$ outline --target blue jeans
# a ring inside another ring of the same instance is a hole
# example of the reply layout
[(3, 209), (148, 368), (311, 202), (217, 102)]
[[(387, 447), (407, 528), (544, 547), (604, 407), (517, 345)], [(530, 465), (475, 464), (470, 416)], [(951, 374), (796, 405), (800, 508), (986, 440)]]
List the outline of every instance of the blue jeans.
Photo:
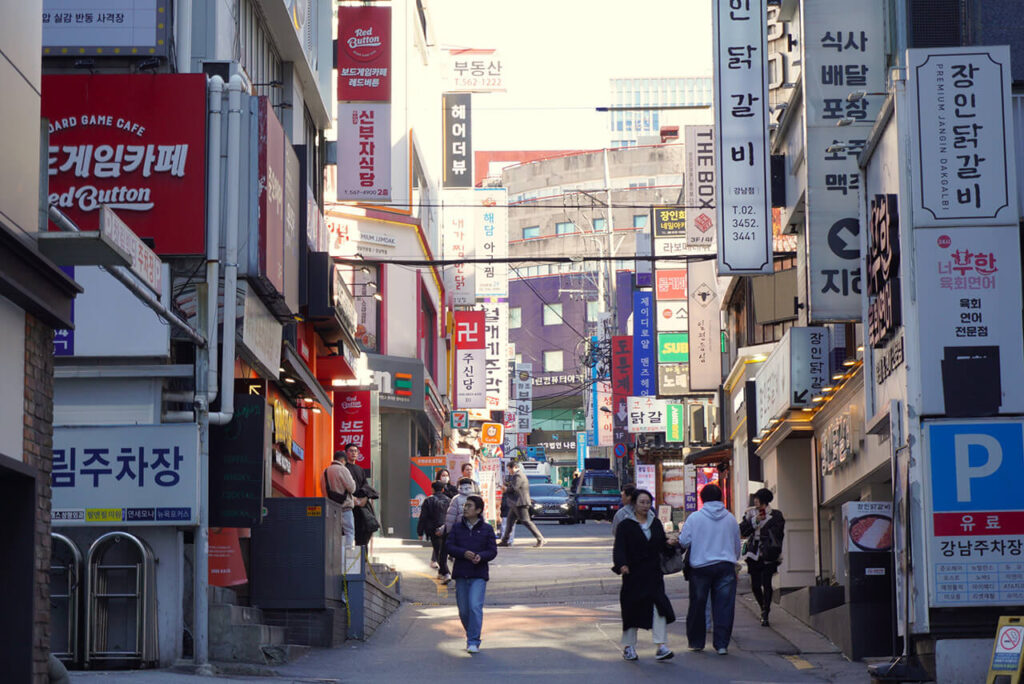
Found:
[(342, 534), (347, 537), (346, 542), (350, 545), (354, 545), (354, 515), (352, 510), (350, 509), (342, 511)]
[(458, 578), (455, 580), (456, 586), (456, 599), (460, 618), (466, 633), (467, 645), (480, 645), (483, 616), (483, 605), (485, 600), (486, 586), (486, 580), (479, 578)]
[(713, 617), (713, 645), (715, 649), (728, 647), (733, 626), (737, 582), (735, 564), (730, 562), (721, 562), (702, 567), (693, 567), (690, 574), (689, 589), (689, 603), (687, 617), (687, 635), (690, 648), (704, 648), (706, 641), (706, 606), (710, 595), (711, 608)]

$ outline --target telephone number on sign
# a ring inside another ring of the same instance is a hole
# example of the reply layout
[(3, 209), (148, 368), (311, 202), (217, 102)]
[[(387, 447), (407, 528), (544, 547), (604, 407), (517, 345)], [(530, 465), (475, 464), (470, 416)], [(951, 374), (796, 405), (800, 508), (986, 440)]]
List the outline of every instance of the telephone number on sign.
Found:
[(758, 219), (751, 217), (746, 218), (737, 218), (731, 219), (731, 228), (756, 228), (758, 223)]
[(732, 231), (732, 240), (737, 241), (752, 241), (756, 239), (756, 235), (755, 231)]

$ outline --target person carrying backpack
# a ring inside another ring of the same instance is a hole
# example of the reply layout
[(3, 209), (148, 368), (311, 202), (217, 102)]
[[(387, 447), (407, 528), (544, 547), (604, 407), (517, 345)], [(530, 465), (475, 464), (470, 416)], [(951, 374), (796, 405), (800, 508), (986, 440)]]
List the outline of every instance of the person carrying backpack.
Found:
[(772, 577), (777, 571), (781, 561), (782, 542), (784, 537), (785, 520), (781, 512), (769, 506), (775, 496), (768, 488), (762, 488), (753, 494), (753, 506), (746, 510), (739, 525), (740, 535), (746, 539), (743, 557), (746, 562), (751, 580), (752, 592), (761, 609), (761, 626), (769, 626), (769, 614), (773, 594)]

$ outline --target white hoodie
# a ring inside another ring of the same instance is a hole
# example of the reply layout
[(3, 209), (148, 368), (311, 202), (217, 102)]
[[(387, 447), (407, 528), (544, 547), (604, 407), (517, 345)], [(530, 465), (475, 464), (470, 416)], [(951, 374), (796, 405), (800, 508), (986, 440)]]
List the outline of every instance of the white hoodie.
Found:
[(702, 567), (721, 562), (735, 563), (739, 559), (741, 547), (738, 523), (720, 501), (713, 501), (707, 503), (698, 511), (687, 518), (681, 531), (679, 540), (682, 547), (690, 547), (689, 562), (692, 567)]

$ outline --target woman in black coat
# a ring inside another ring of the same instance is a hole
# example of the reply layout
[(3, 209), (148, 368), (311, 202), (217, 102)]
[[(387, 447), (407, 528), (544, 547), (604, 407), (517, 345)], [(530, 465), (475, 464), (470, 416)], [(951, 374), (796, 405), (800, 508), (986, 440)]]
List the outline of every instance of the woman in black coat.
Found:
[(666, 594), (660, 561), (662, 553), (679, 543), (676, 537), (667, 538), (661, 522), (651, 510), (653, 497), (648, 491), (637, 488), (630, 497), (635, 513), (622, 521), (616, 529), (613, 556), (613, 571), (622, 576), (622, 587), (620, 591), (620, 601), (623, 629), (622, 639), (623, 659), (634, 662), (638, 657), (636, 653), (637, 629), (652, 629), (654, 642), (658, 647), (655, 657), (659, 660), (667, 660), (675, 655), (667, 646), (667, 624), (675, 621), (674, 611)]
[(459, 493), (457, 487), (451, 483), (450, 473), (445, 467), (436, 472), (435, 481), (441, 482), (444, 486), (444, 494), (450, 499), (454, 498)]
[(773, 594), (772, 577), (777, 571), (781, 561), (781, 553), (785, 522), (782, 513), (769, 505), (775, 496), (768, 488), (762, 488), (753, 494), (753, 507), (746, 511), (740, 523), (740, 536), (747, 538), (744, 556), (751, 579), (752, 592), (761, 609), (761, 626), (769, 626), (769, 614)]

